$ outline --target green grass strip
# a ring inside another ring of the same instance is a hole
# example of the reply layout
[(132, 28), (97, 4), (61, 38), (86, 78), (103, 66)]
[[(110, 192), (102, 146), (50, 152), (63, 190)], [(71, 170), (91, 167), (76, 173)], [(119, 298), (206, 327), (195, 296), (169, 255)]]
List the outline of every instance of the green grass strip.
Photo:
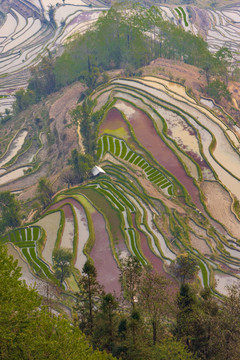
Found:
[(154, 184), (158, 184), (157, 183), (162, 181), (163, 180), (163, 176), (159, 175), (157, 176), (155, 177), (157, 178), (152, 179), (152, 181)]
[(146, 165), (148, 165), (144, 159), (142, 158), (143, 159), (139, 162), (138, 166), (142, 168), (143, 168), (144, 165), (148, 166)]
[(35, 263), (31, 257), (28, 252), (28, 249), (27, 248), (23, 248), (22, 251), (22, 253), (26, 259), (28, 263), (35, 271), (36, 272), (40, 272), (41, 270), (39, 266)]
[(153, 174), (157, 173), (157, 170), (151, 167), (149, 169), (145, 169), (147, 170), (145, 171), (148, 176)]
[[(21, 239), (19, 230), (17, 230), (14, 232), (15, 238), (15, 240), (18, 241), (22, 241), (22, 239)], [(10, 235), (10, 239), (11, 237), (12, 232)], [(12, 239), (11, 240), (12, 242)]]
[(26, 230), (25, 228), (25, 233), (27, 229), (27, 240), (31, 240), (32, 238), (32, 233), (31, 228), (27, 228)]
[(163, 185), (169, 181), (165, 178), (165, 179), (160, 182), (159, 185), (159, 186)]
[(38, 258), (36, 253), (36, 249), (34, 248), (30, 248), (29, 251), (32, 258), (37, 265), (43, 270), (47, 277), (51, 277), (52, 274), (51, 273), (47, 265)]
[(163, 189), (172, 184), (169, 182), (168, 182), (160, 187), (162, 188), (160, 189)]
[(113, 137), (108, 136), (108, 138), (110, 149), (109, 149), (112, 154), (114, 154), (114, 148), (115, 150), (114, 141)]
[(127, 151), (127, 147), (124, 141), (121, 141), (122, 146), (121, 155), (120, 153), (120, 158), (122, 158), (123, 159), (126, 155)]
[(139, 155), (138, 158), (137, 157), (133, 163), (136, 165), (138, 165), (138, 164), (142, 159)]
[(148, 179), (151, 181), (157, 177), (158, 176), (162, 174), (157, 171), (156, 171), (154, 172), (150, 175), (148, 175)]
[(183, 8), (179, 6), (180, 11), (181, 10), (183, 17), (185, 26), (187, 27), (189, 24), (188, 25), (186, 14)]
[(115, 155), (118, 157), (120, 154), (120, 143), (119, 139), (115, 139)]
[(133, 162), (138, 156), (137, 152), (136, 154), (135, 152), (134, 154), (129, 161), (130, 163), (134, 163)]
[(103, 147), (102, 143), (102, 139), (101, 137), (98, 141), (97, 150), (97, 157), (99, 160), (102, 153), (102, 147)]
[(171, 197), (173, 194), (173, 186), (170, 186), (168, 189), (168, 193)]
[(107, 191), (103, 189), (96, 189), (103, 193), (117, 206), (120, 211), (124, 211), (125, 209), (122, 205), (112, 194)]
[(37, 240), (39, 237), (40, 233), (40, 229), (37, 227), (33, 227), (33, 240)]
[(127, 231), (130, 237), (131, 242), (131, 246), (135, 255), (144, 266), (145, 264), (145, 262), (139, 253), (138, 249), (136, 247), (135, 238), (136, 240), (135, 230), (133, 229), (128, 229)]
[(153, 175), (151, 176), (151, 180), (149, 176), (149, 181), (150, 179), (152, 183), (153, 182), (157, 180), (160, 180), (161, 177), (163, 181), (163, 177), (162, 174), (158, 173), (159, 174)]
[(147, 162), (145, 162), (141, 167), (145, 172), (146, 170), (149, 166)]
[(175, 8), (175, 10), (179, 16), (181, 18), (182, 18), (182, 14), (180, 10), (177, 8)]
[(25, 229), (21, 229), (20, 231), (22, 236), (22, 240), (25, 241), (26, 241), (26, 236)]
[(130, 210), (130, 211), (134, 212), (135, 210), (134, 206), (132, 204), (125, 196), (120, 193), (118, 189), (117, 189), (111, 184), (107, 182), (103, 181), (102, 180), (102, 184), (103, 184), (113, 191), (124, 203)]
[(25, 241), (23, 242), (15, 242), (15, 245), (19, 247), (19, 248), (34, 247), (36, 246), (36, 243), (33, 241)]
[(103, 136), (103, 153), (107, 152), (108, 150), (108, 143), (107, 136)]
[(130, 150), (127, 155), (125, 159), (127, 162), (132, 155), (133, 153), (133, 151)]

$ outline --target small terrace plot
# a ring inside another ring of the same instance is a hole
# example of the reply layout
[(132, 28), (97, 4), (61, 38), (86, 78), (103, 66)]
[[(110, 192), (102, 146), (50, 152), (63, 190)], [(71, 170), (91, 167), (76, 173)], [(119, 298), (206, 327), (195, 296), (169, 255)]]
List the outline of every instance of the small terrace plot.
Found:
[(49, 265), (42, 260), (38, 255), (37, 248), (37, 241), (39, 241), (41, 236), (42, 236), (40, 228), (36, 226), (32, 226), (20, 229), (10, 232), (7, 239), (20, 249), (23, 256), (26, 260), (31, 266), (31, 267), (36, 273), (41, 274), (45, 277), (50, 278), (52, 277), (52, 274)]
[(172, 182), (167, 179), (160, 171), (153, 167), (141, 156), (131, 150), (123, 140), (110, 136), (105, 135), (99, 139), (98, 146), (98, 154), (101, 159), (107, 151), (118, 157), (132, 164), (139, 166), (144, 172), (149, 180), (160, 187), (162, 189), (167, 189), (168, 195), (173, 195), (173, 186)]

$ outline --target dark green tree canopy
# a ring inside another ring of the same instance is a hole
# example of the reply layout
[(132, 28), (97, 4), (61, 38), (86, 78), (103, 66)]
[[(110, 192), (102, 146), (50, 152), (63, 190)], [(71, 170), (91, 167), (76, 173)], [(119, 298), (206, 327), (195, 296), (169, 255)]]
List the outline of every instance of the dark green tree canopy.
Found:
[(0, 233), (5, 231), (6, 228), (11, 227), (15, 227), (19, 226), (21, 222), (20, 211), (20, 202), (16, 199), (15, 195), (11, 193), (8, 191), (3, 191), (5, 192), (0, 192)]
[(0, 246), (0, 308), (0, 358), (3, 360), (23, 360), (27, 359), (46, 360), (46, 359), (53, 360), (57, 359), (62, 360), (70, 359), (75, 360), (83, 359), (92, 360), (102, 360), (113, 359), (112, 355), (93, 350), (80, 330), (62, 316), (56, 317), (51, 315), (41, 304), (41, 299), (35, 290), (29, 289), (20, 279), (21, 273), (20, 269), (17, 265), (17, 261), (14, 261), (12, 257), (7, 255), (6, 249)]
[(71, 265), (72, 257), (73, 257), (72, 253), (69, 249), (62, 248), (54, 250), (53, 254), (53, 258), (55, 273), (55, 275), (62, 285), (63, 281), (71, 275)]

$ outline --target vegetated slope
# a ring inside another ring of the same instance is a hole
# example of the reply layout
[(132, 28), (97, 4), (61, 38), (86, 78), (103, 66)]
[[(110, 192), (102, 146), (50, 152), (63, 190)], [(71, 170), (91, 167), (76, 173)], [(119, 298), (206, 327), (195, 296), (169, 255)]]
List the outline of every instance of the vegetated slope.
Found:
[(71, 122), (69, 111), (75, 107), (80, 96), (84, 89), (83, 83), (76, 83), (61, 91), (49, 96), (47, 102), (43, 102), (30, 108), (19, 115), (14, 117), (4, 126), (0, 130), (2, 140), (1, 145), (2, 155), (0, 163), (0, 191), (8, 190), (20, 192), (20, 198), (24, 200), (33, 197), (35, 192), (35, 186), (41, 176), (49, 176), (55, 183), (55, 190), (59, 185), (63, 186), (59, 174), (65, 167), (72, 150), (78, 146), (78, 139), (74, 129), (68, 126)]

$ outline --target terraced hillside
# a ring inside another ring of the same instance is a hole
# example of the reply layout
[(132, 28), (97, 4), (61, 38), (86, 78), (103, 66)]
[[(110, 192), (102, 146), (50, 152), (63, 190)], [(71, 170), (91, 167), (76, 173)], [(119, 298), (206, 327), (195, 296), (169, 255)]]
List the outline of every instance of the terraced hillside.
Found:
[(239, 3), (231, 4), (223, 2), (221, 8), (216, 9), (212, 8), (205, 8), (205, 9), (190, 5), (186, 6), (187, 5), (178, 6), (174, 5), (166, 6), (160, 6), (164, 19), (172, 21), (176, 24), (181, 24), (187, 32), (189, 31), (196, 35), (199, 34), (207, 41), (210, 51), (215, 52), (221, 47), (228, 47), (233, 52), (235, 60), (239, 61), (239, 49), (238, 45), (240, 34), (239, 24), (240, 18), (239, 9), (240, 11)]
[[(95, 90), (90, 96), (94, 103), (93, 113), (104, 108), (104, 115), (99, 119), (97, 156), (101, 167), (105, 170), (106, 174), (91, 179), (79, 186), (59, 192), (41, 219), (25, 228), (15, 230), (4, 237), (3, 241), (12, 243), (29, 264), (34, 272), (46, 278), (52, 278), (52, 254), (55, 248), (69, 248), (73, 254), (74, 271), (67, 285), (73, 290), (77, 289), (77, 279), (88, 256), (93, 259), (97, 269), (99, 282), (105, 286), (106, 290), (120, 293), (119, 274), (119, 261), (130, 254), (135, 255), (144, 266), (150, 265), (158, 272), (172, 279), (169, 266), (180, 252), (189, 252), (198, 260), (200, 268), (199, 281), (202, 285), (208, 285), (216, 295), (226, 293), (225, 285), (239, 280), (240, 250), (240, 223), (235, 206), (240, 199), (240, 172), (239, 139), (231, 128), (218, 118), (212, 110), (203, 106), (187, 94), (183, 86), (157, 77), (147, 76), (141, 78), (127, 79), (115, 79)], [(1, 164), (8, 160), (7, 153)], [(27, 136), (23, 131), (19, 136)]]
[[(29, 68), (36, 64), (50, 51), (56, 54), (60, 51), (63, 44), (76, 33), (83, 33), (97, 20), (102, 11), (108, 8), (99, 1), (93, 1), (71, 0), (62, 2), (45, 0), (31, 1), (24, 0), (12, 2), (8, 0), (0, 5), (0, 10), (4, 16), (0, 24), (0, 96), (0, 113), (4, 113), (5, 109), (11, 109), (15, 99), (14, 94), (17, 89), (26, 87), (29, 77)], [(159, 5), (163, 19), (182, 26), (185, 30), (203, 36), (212, 52), (216, 52), (220, 47), (227, 47), (232, 51), (235, 61), (239, 61), (239, 49), (238, 44), (240, 36), (239, 23), (240, 19), (238, 2), (217, 10), (210, 8), (203, 9), (195, 6)], [(52, 10), (51, 19), (49, 16)]]
[[(38, 63), (42, 57), (47, 55), (49, 51), (56, 53), (61, 47), (68, 37), (72, 36), (76, 32), (80, 33), (84, 32), (96, 21), (102, 10), (106, 8), (100, 3), (93, 3), (89, 1), (73, 0), (63, 2), (44, 0), (31, 1), (23, 0), (21, 1), (6, 1), (0, 4), (0, 10), (4, 17), (2, 22), (0, 22), (0, 113), (4, 113), (6, 108), (11, 109), (13, 103), (15, 99), (14, 94), (16, 90), (26, 87), (29, 79), (29, 68)], [(54, 15), (54, 19), (49, 17), (49, 9), (52, 7)]]
[[(211, 100), (201, 99), (201, 103), (187, 93), (184, 86), (156, 76), (150, 75), (136, 78), (115, 78), (96, 89), (89, 97), (93, 105), (91, 113), (97, 120), (97, 161), (106, 173), (72, 188), (61, 190), (64, 184), (61, 177), (72, 149), (78, 147), (83, 149), (80, 132), (71, 127), (70, 111), (76, 106), (85, 88), (81, 83), (76, 83), (20, 114), (15, 120), (0, 128), (0, 191), (9, 190), (18, 194), (20, 199), (25, 201), (33, 198), (36, 192), (36, 183), (41, 176), (49, 176), (57, 193), (52, 203), (37, 221), (28, 223), (6, 234), (1, 240), (28, 268), (29, 283), (33, 283), (35, 279), (54, 279), (52, 255), (55, 249), (68, 248), (73, 253), (72, 274), (64, 286), (74, 291), (78, 289), (77, 281), (87, 258), (92, 258), (97, 269), (99, 282), (108, 290), (120, 295), (119, 270), (120, 260), (131, 254), (137, 257), (143, 266), (149, 266), (175, 282), (170, 265), (180, 253), (187, 252), (197, 259), (200, 267), (198, 282), (203, 286), (208, 286), (218, 296), (226, 292), (225, 285), (239, 281), (240, 249), (240, 134), (239, 124)], [(104, 8), (100, 2), (91, 3), (74, 0), (60, 4), (56, 1), (22, 1), (22, 6), (18, 6), (18, 2), (5, 2), (2, 9), (6, 15), (1, 18), (0, 54), (0, 112), (12, 105), (15, 89), (26, 86), (29, 75), (29, 67), (38, 63), (40, 57), (50, 50), (56, 53), (63, 43), (76, 32), (83, 32), (94, 23)], [(232, 50), (236, 61), (240, 58), (237, 44), (240, 33), (238, 4), (222, 10), (199, 9), (192, 6), (165, 6), (159, 6), (164, 19), (180, 24), (187, 31), (202, 34), (208, 41), (210, 49), (214, 52), (224, 45)], [(54, 19), (49, 10), (49, 4), (54, 12)]]

